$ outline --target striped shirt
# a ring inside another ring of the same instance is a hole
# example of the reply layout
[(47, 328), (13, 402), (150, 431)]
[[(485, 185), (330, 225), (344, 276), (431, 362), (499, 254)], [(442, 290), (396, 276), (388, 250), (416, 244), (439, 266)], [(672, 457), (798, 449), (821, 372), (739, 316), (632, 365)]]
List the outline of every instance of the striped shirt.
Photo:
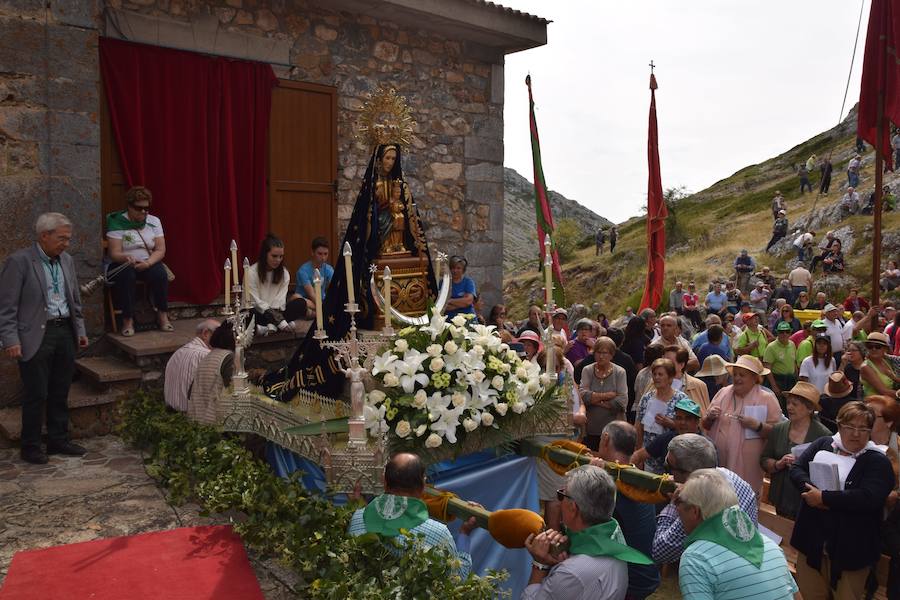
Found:
[[(670, 503), (663, 508), (657, 517), (657, 526), (652, 545), (652, 557), (657, 564), (677, 562), (682, 554), (684, 541), (687, 535), (680, 518), (674, 505)], [(732, 471), (722, 467), (718, 467), (718, 471), (728, 479), (737, 494), (740, 508), (749, 516), (755, 525), (758, 523), (758, 507), (755, 493), (749, 484)]]
[[(441, 545), (452, 555), (456, 555), (460, 564), (459, 568), (455, 572), (463, 579), (467, 578), (472, 566), (472, 559), (469, 551), (470, 539), (469, 535), (459, 535), (458, 546), (446, 525), (433, 519), (429, 518), (419, 525), (409, 530), (411, 535), (424, 535), (424, 545), (426, 549)], [(348, 529), (348, 533), (353, 536), (363, 535), (367, 532), (363, 517), (363, 509), (358, 509), (352, 516)]]
[(189, 342), (177, 350), (169, 359), (166, 365), (164, 380), (164, 397), (167, 405), (181, 412), (187, 412), (189, 392), (200, 362), (211, 350), (199, 337), (195, 337)]
[(751, 598), (755, 600), (790, 600), (799, 589), (789, 571), (783, 551), (770, 539), (763, 535), (764, 549), (762, 565), (758, 569), (746, 559), (719, 545), (707, 540), (696, 541), (685, 550), (681, 558), (679, 570), (679, 584), (683, 597), (693, 600), (735, 600)]

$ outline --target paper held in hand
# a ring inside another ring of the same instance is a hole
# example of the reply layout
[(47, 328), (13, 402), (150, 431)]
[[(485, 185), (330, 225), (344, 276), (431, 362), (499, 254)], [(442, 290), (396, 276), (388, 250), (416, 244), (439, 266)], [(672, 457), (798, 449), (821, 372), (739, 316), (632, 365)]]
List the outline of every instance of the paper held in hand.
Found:
[(664, 430), (663, 426), (656, 422), (656, 416), (661, 415), (665, 416), (667, 409), (667, 403), (653, 397), (649, 401), (645, 412), (641, 421), (645, 432), (657, 434), (662, 434)]
[(810, 478), (813, 485), (823, 491), (838, 491), (843, 490), (847, 477), (855, 462), (854, 458), (847, 456), (841, 456), (832, 452), (822, 450), (817, 452), (812, 462), (809, 463)]
[[(767, 419), (768, 409), (766, 405), (752, 405), (743, 407), (743, 416), (753, 418), (761, 423), (765, 423)], [(761, 438), (760, 433), (752, 429), (744, 427), (744, 439), (757, 439)]]

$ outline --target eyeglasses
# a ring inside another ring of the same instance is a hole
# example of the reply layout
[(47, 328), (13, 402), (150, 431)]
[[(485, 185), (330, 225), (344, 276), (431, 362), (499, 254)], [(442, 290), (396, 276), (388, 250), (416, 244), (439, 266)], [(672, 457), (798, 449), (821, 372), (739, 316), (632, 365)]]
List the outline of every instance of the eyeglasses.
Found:
[(149, 213), (150, 209), (150, 205), (139, 205), (131, 204), (130, 207), (136, 211), (144, 213)]
[(561, 502), (566, 498), (573, 501), (572, 497), (565, 493), (565, 490), (561, 489), (556, 490), (557, 500)]
[(869, 350), (883, 349), (886, 347), (880, 344), (867, 344), (869, 343), (865, 344), (865, 348)]
[(869, 435), (873, 429), (870, 428), (859, 428), (848, 425), (843, 424), (839, 424), (839, 427), (855, 434), (864, 435)]

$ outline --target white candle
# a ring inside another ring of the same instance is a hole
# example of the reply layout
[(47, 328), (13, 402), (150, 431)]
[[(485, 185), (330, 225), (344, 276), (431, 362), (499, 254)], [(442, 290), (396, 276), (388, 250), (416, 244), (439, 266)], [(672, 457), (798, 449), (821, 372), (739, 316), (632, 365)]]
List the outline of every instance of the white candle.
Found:
[[(243, 277), (245, 288), (246, 288), (248, 280), (248, 275), (250, 268), (250, 262), (248, 258), (244, 256), (243, 263)], [(249, 291), (249, 289), (243, 289), (243, 306), (248, 309), (251, 305)]]
[(232, 270), (231, 261), (228, 257), (224, 264), (224, 286), (225, 290), (224, 301), (226, 309), (230, 305), (231, 271)]
[(385, 266), (383, 275), (384, 291), (384, 321), (385, 327), (391, 327), (391, 285), (392, 279), (390, 267)]
[(548, 306), (551, 304), (552, 294), (552, 267), (551, 242), (549, 234), (546, 234), (544, 239), (545, 257), (544, 263), (545, 287), (545, 301)]
[(317, 329), (324, 332), (324, 324), (322, 307), (321, 290), (322, 278), (319, 269), (315, 269), (313, 278), (315, 299), (316, 321)]
[(352, 251), (349, 242), (345, 242), (343, 249), (343, 255), (345, 263), (345, 267), (348, 295), (348, 303), (353, 304), (355, 303), (355, 293), (353, 273), (352, 262)]
[(439, 257), (434, 263), (434, 268), (435, 276), (438, 286), (440, 286), (441, 268), (441, 261)]
[(232, 271), (233, 279), (233, 285), (239, 285), (238, 269), (237, 250), (237, 245), (235, 240), (232, 240), (230, 245), (231, 259), (231, 263), (234, 267)]

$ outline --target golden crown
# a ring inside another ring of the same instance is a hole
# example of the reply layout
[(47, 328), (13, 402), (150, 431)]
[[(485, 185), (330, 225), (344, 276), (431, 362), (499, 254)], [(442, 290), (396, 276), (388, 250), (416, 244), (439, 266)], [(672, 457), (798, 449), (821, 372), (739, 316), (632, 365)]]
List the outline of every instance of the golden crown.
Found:
[(363, 105), (363, 109), (357, 124), (357, 138), (364, 141), (373, 148), (379, 145), (392, 143), (404, 146), (410, 145), (416, 123), (412, 116), (410, 109), (404, 98), (398, 95), (395, 89), (381, 86), (369, 96)]

